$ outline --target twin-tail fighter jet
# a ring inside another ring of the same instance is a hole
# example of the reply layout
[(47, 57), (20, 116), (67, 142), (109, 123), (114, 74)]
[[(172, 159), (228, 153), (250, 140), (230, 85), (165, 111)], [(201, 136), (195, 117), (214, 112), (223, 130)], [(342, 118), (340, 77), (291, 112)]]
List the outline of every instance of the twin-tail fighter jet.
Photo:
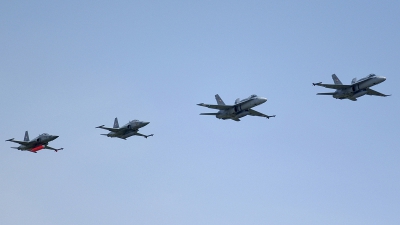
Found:
[(342, 83), (334, 73), (332, 77), (334, 84), (322, 84), (322, 82), (312, 84), (315, 85), (333, 89), (337, 89), (335, 92), (325, 93), (317, 93), (317, 95), (332, 95), (333, 98), (340, 99), (348, 99), (353, 101), (357, 101), (357, 98), (366, 95), (372, 95), (385, 97), (390, 95), (383, 94), (369, 88), (380, 83), (386, 80), (386, 78), (382, 76), (376, 76), (375, 74), (371, 74), (366, 77), (359, 80), (358, 81), (355, 77), (352, 81), (350, 85), (343, 85)]
[(269, 119), (271, 117), (275, 117), (275, 115), (269, 116), (261, 113), (250, 108), (256, 107), (254, 106), (260, 105), (267, 101), (267, 99), (263, 97), (260, 97), (256, 95), (252, 95), (245, 99), (241, 100), (237, 98), (234, 105), (226, 105), (217, 93), (215, 96), (218, 105), (214, 105), (201, 103), (196, 105), (202, 106), (213, 109), (217, 109), (220, 110), (216, 113), (202, 113), (199, 115), (215, 115), (219, 119), (224, 119), (222, 120), (231, 119), (236, 121), (240, 121), (239, 117), (240, 118), (248, 115), (255, 116), (265, 117)]
[(29, 140), (28, 130), (25, 133), (24, 141), (18, 141), (14, 140), (14, 138), (6, 140), (7, 141), (14, 142), (20, 144), (20, 146), (18, 147), (10, 147), (16, 149), (23, 151), (29, 151), (35, 153), (40, 150), (44, 149), (48, 149), (53, 150), (56, 152), (60, 150), (63, 150), (63, 148), (58, 149), (48, 146), (48, 142), (50, 142), (54, 140), (60, 136), (51, 135), (44, 133), (40, 135), (32, 140)]
[(133, 135), (142, 136), (146, 138), (152, 136), (153, 136), (153, 134), (147, 135), (143, 135), (145, 134), (138, 133), (139, 128), (141, 128), (149, 124), (151, 122), (145, 122), (137, 120), (133, 120), (121, 127), (119, 127), (118, 119), (116, 117), (115, 119), (113, 128), (108, 128), (103, 125), (96, 127), (110, 131), (110, 133), (106, 134), (100, 134), (108, 137), (115, 138), (113, 137), (120, 138), (126, 140), (126, 138), (133, 136)]

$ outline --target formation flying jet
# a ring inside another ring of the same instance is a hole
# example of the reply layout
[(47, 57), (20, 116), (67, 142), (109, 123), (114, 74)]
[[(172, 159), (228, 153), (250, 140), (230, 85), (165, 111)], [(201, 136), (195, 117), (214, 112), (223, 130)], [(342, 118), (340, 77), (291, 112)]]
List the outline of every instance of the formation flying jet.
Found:
[(137, 120), (133, 120), (121, 127), (119, 127), (118, 119), (116, 117), (115, 119), (113, 128), (108, 128), (103, 125), (96, 127), (110, 131), (110, 133), (106, 134), (101, 134), (112, 138), (117, 137), (115, 138), (120, 138), (125, 140), (129, 137), (134, 135), (141, 136), (145, 137), (146, 138), (150, 136), (153, 136), (153, 134), (147, 135), (143, 135), (145, 134), (138, 133), (139, 128), (141, 128), (149, 124), (151, 122), (145, 122)]
[(216, 113), (202, 113), (199, 115), (214, 115), (218, 118), (223, 120), (230, 119), (237, 121), (240, 121), (239, 117), (240, 118), (248, 115), (255, 116), (265, 117), (269, 119), (271, 117), (275, 117), (275, 115), (269, 116), (261, 113), (252, 109), (250, 109), (258, 105), (262, 104), (268, 100), (263, 97), (259, 97), (256, 95), (252, 95), (244, 100), (236, 99), (236, 100), (234, 105), (226, 105), (217, 93), (215, 96), (218, 105), (214, 105), (201, 103), (196, 105), (202, 106), (213, 109), (217, 109), (220, 110)]
[(35, 153), (40, 150), (44, 149), (48, 149), (53, 150), (56, 152), (60, 150), (63, 150), (63, 148), (56, 149), (49, 146), (48, 147), (48, 142), (52, 141), (59, 137), (60, 136), (51, 135), (44, 133), (42, 134), (30, 141), (29, 138), (28, 131), (26, 131), (25, 134), (24, 141), (18, 141), (14, 140), (14, 138), (6, 140), (7, 141), (14, 142), (20, 144), (20, 146), (18, 147), (10, 147), (16, 149), (23, 151), (29, 151)]
[(352, 81), (350, 85), (343, 85), (342, 83), (334, 73), (332, 77), (334, 84), (322, 84), (322, 82), (312, 84), (315, 85), (333, 89), (337, 89), (335, 92), (325, 93), (317, 93), (317, 95), (331, 95), (337, 99), (348, 99), (353, 101), (357, 101), (357, 98), (366, 95), (372, 95), (385, 97), (390, 95), (383, 94), (369, 88), (380, 83), (386, 80), (386, 78), (382, 76), (376, 76), (375, 74), (371, 74), (366, 77), (359, 80), (358, 81), (355, 77)]

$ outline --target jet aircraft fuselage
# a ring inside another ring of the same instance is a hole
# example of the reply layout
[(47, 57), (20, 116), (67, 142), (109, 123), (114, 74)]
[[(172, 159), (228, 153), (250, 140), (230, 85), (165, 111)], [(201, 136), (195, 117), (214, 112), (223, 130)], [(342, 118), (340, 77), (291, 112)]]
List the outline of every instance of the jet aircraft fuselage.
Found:
[(7, 141), (14, 142), (20, 144), (20, 146), (18, 147), (11, 147), (22, 151), (30, 151), (36, 153), (40, 150), (44, 149), (48, 149), (53, 150), (57, 152), (58, 150), (62, 150), (62, 148), (58, 149), (53, 148), (49, 146), (48, 147), (48, 143), (58, 138), (59, 136), (54, 135), (50, 135), (46, 133), (44, 133), (31, 140), (29, 140), (28, 130), (27, 132), (26, 130), (24, 141), (18, 141), (14, 140), (14, 138), (6, 140)]
[(322, 84), (322, 82), (312, 84), (315, 85), (333, 89), (337, 89), (335, 92), (327, 93), (317, 93), (317, 95), (332, 95), (333, 98), (340, 99), (349, 99), (355, 101), (360, 97), (364, 95), (373, 95), (380, 96), (384, 97), (389, 96), (378, 92), (369, 88), (385, 81), (387, 77), (379, 76), (374, 75), (376, 74), (371, 74), (359, 80), (353, 79), (351, 85), (343, 85), (336, 75), (334, 73), (332, 76), (335, 84)]
[(219, 119), (224, 119), (222, 120), (231, 119), (236, 121), (240, 121), (240, 117), (241, 118), (248, 115), (254, 116), (267, 117), (265, 118), (275, 117), (275, 115), (271, 116), (266, 115), (251, 109), (256, 106), (260, 105), (266, 102), (267, 100), (266, 98), (255, 95), (251, 95), (250, 97), (241, 100), (239, 99), (236, 100), (234, 105), (226, 105), (219, 96), (218, 93), (215, 97), (217, 101), (218, 105), (214, 105), (201, 103), (197, 105), (220, 110), (216, 113), (202, 113), (199, 115), (215, 115)]
[(146, 138), (150, 136), (153, 136), (153, 134), (149, 135), (145, 135), (137, 132), (139, 129), (149, 124), (151, 122), (146, 122), (137, 120), (133, 120), (121, 127), (119, 127), (118, 120), (119, 119), (115, 118), (113, 128), (110, 128), (104, 127), (104, 125), (96, 127), (97, 128), (105, 129), (111, 131), (107, 134), (101, 134), (109, 137), (114, 138), (114, 137), (118, 138), (125, 139), (134, 135), (141, 136), (145, 137)]
[(267, 99), (263, 97), (259, 97), (255, 95), (251, 95), (251, 96), (245, 99), (239, 101), (234, 104), (232, 108), (223, 110), (219, 110), (217, 115), (216, 116), (217, 118), (222, 119), (229, 119), (233, 118), (237, 119), (241, 118), (250, 114), (249, 109), (262, 104), (266, 102), (268, 100)]

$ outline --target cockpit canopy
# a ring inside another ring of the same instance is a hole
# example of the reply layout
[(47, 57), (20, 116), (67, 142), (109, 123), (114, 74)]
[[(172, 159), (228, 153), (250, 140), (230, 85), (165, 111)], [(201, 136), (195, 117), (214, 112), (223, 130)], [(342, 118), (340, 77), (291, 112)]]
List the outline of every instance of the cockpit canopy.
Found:
[(376, 77), (376, 75), (375, 74), (371, 74), (367, 77), (369, 78)]
[(48, 133), (45, 133), (41, 134), (41, 136), (49, 136), (49, 134)]
[(258, 96), (254, 94), (250, 96), (250, 98), (254, 98)]

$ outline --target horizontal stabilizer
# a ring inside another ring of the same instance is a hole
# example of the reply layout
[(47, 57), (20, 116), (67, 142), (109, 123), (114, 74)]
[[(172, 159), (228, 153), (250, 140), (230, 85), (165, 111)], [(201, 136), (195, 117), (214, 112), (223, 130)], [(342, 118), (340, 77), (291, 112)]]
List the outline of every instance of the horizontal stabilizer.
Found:
[(17, 141), (13, 139), (15, 138), (12, 138), (5, 141), (8, 141), (20, 144), (21, 145), (26, 145), (30, 143), (26, 141)]
[(324, 84), (320, 82), (318, 83), (313, 83), (314, 86), (321, 86), (327, 88), (339, 90), (337, 89), (343, 89), (351, 87), (351, 85), (335, 84)]
[(333, 92), (331, 93), (317, 93), (317, 95), (334, 95), (336, 93)]
[(201, 104), (197, 104), (197, 105), (209, 108), (221, 110), (225, 110), (233, 108), (233, 106), (231, 105), (215, 105), (200, 103)]
[(99, 128), (107, 130), (113, 132), (118, 132), (122, 130), (126, 130), (128, 128), (112, 128), (104, 127), (104, 125), (102, 125), (95, 128)]
[(219, 113), (200, 113), (200, 115), (217, 115)]

